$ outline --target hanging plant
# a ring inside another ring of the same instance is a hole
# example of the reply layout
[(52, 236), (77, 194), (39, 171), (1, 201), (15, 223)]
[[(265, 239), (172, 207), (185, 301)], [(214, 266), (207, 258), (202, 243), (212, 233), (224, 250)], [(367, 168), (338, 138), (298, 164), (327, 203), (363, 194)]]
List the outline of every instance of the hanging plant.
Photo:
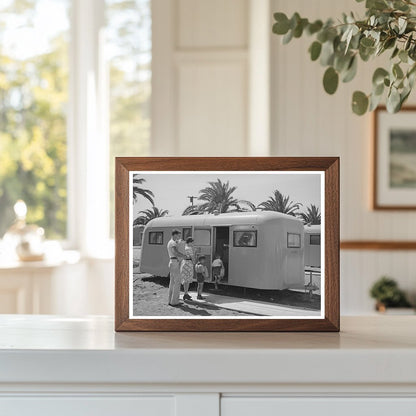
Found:
[[(364, 19), (358, 19), (352, 12), (348, 15), (344, 13), (339, 23), (330, 18), (325, 22), (318, 20), (312, 22), (296, 13), (289, 19), (284, 13), (274, 13), (273, 33), (283, 36), (283, 44), (287, 44), (294, 38), (299, 38), (305, 34), (313, 36), (314, 40), (309, 47), (309, 53), (312, 61), (319, 61), (322, 66), (326, 67), (323, 78), (323, 88), (329, 94), (335, 94), (340, 81), (349, 82), (356, 76), (358, 60), (366, 62), (375, 57), (384, 54), (390, 54), (390, 65), (386, 68), (380, 67), (375, 70), (372, 79), (372, 89), (369, 94), (359, 91), (355, 91), (352, 96), (352, 109), (355, 114), (362, 115), (368, 111), (372, 111), (377, 107), (384, 96), (386, 96), (386, 108), (391, 113), (398, 112), (408, 97), (414, 86), (416, 74), (416, 1), (406, 0), (366, 0), (366, 11)], [(360, 3), (365, 0), (355, 0)]]

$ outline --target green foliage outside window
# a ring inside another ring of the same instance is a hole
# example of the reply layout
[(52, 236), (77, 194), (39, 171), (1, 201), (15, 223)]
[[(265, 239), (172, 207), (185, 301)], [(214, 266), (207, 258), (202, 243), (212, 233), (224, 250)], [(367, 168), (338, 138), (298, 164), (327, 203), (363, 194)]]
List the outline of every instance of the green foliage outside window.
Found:
[[(64, 238), (66, 234), (67, 202), (66, 179), (67, 172), (66, 157), (66, 109), (68, 97), (68, 31), (64, 29), (54, 34), (49, 40), (49, 44), (41, 50), (33, 51), (30, 43), (24, 43), (28, 36), (24, 32), (33, 29), (32, 36), (36, 35), (38, 24), (35, 20), (38, 5), (42, 1), (24, 1), (15, 0), (3, 2), (0, 8), (0, 238), (14, 219), (13, 206), (17, 199), (23, 199), (28, 205), (28, 221), (44, 227), (48, 238)], [(22, 30), (22, 40), (16, 37), (17, 30)], [(59, 2), (65, 11), (67, 2)]]

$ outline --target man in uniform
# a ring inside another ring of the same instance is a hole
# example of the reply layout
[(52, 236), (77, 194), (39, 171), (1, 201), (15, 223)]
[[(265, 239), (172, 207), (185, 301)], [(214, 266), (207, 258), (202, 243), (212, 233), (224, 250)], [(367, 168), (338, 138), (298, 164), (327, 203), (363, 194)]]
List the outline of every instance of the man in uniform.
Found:
[(172, 232), (172, 238), (168, 241), (167, 247), (169, 258), (170, 283), (169, 285), (168, 304), (171, 306), (177, 306), (181, 303), (179, 301), (181, 280), (180, 267), (181, 260), (185, 257), (179, 250), (179, 242), (181, 238), (181, 232), (175, 228)]

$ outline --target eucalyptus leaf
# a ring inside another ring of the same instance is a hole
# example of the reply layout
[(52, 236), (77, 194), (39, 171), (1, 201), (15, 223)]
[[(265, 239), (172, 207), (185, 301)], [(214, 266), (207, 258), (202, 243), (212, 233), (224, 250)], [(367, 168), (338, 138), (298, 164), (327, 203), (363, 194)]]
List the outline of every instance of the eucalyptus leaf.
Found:
[(293, 32), (294, 31), (290, 30), (283, 36), (282, 42), (284, 45), (289, 43), (292, 40), (293, 36)]
[(306, 30), (309, 35), (312, 35), (318, 32), (322, 29), (323, 23), (321, 20), (317, 20), (312, 23), (310, 23)]
[(398, 55), (399, 59), (404, 63), (407, 63), (408, 61), (408, 54), (406, 50), (400, 50), (400, 51)]
[(272, 30), (274, 31), (272, 32), (280, 35), (283, 35), (287, 33), (290, 29), (289, 20), (286, 14), (278, 12), (279, 13), (274, 13), (274, 18), (276, 22), (273, 26)]
[(391, 113), (393, 113), (397, 112), (400, 108), (401, 97), (399, 91), (395, 88), (393, 86), (390, 93), (387, 98), (386, 104), (387, 110)]
[(363, 115), (367, 111), (369, 104), (369, 100), (365, 93), (364, 93), (360, 91), (356, 91), (353, 93), (352, 100), (352, 109), (355, 114), (359, 115)]
[(327, 66), (332, 64), (334, 60), (334, 49), (333, 42), (329, 41), (326, 41), (322, 46), (322, 48), (320, 56), (320, 62), (322, 66)]
[(398, 47), (395, 47), (391, 56), (390, 59), (394, 59), (398, 54), (400, 50)]
[(349, 65), (351, 59), (351, 55), (348, 55), (340, 54), (339, 53), (335, 55), (334, 59), (334, 63), (333, 65), (336, 71), (340, 72), (340, 73), (347, 69)]
[(297, 23), (297, 24), (293, 30), (293, 35), (296, 39), (297, 38), (301, 37), (304, 29), (308, 24), (308, 23), (307, 19), (300, 19)]
[(372, 80), (373, 85), (378, 86), (376, 85), (383, 84), (384, 84), (384, 79), (390, 74), (383, 68), (378, 68), (374, 71), (373, 75)]
[(355, 55), (350, 59), (350, 61), (349, 66), (343, 75), (342, 80), (345, 83), (350, 82), (355, 76), (357, 72), (357, 66), (358, 68), (357, 59)]
[(400, 94), (400, 105), (398, 109), (398, 110), (401, 109), (401, 108), (403, 104), (408, 98), (410, 94), (411, 90), (410, 88), (406, 89)]
[(399, 79), (403, 78), (404, 74), (399, 64), (394, 64), (392, 68), (392, 73), (395, 77), (395, 78)]
[(383, 83), (373, 86), (373, 95), (380, 96), (383, 94), (385, 87), (384, 83)]
[(409, 49), (413, 39), (413, 33), (411, 33), (408, 37), (405, 44), (404, 49), (407, 50)]
[(321, 52), (322, 46), (322, 45), (320, 42), (316, 41), (314, 41), (311, 45), (309, 49), (311, 60), (314, 61), (318, 59)]
[(337, 89), (339, 80), (339, 76), (338, 74), (333, 67), (328, 67), (324, 74), (323, 81), (323, 85), (326, 92), (331, 95), (335, 93)]
[(366, 0), (366, 8), (370, 9), (381, 10), (386, 9), (388, 6), (385, 0)]
[(407, 20), (402, 16), (401, 15), (398, 19), (398, 24), (399, 34), (403, 34), (405, 32), (407, 25)]
[(375, 40), (369, 37), (363, 37), (360, 42), (361, 43), (359, 44), (365, 48), (372, 48), (375, 44)]
[(393, 47), (396, 43), (396, 38), (392, 37), (386, 39), (383, 44), (384, 49), (388, 49)]
[(375, 110), (378, 106), (381, 100), (382, 96), (383, 95), (379, 95), (371, 94), (369, 104), (369, 109), (367, 110), (371, 111)]

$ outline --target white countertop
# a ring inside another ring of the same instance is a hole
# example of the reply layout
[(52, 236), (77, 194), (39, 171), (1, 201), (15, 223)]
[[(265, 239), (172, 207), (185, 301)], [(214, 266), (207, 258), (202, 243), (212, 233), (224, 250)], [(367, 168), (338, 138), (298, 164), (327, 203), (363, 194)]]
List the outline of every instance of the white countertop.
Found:
[(416, 384), (416, 316), (392, 316), (346, 317), (341, 320), (341, 333), (335, 333), (114, 333), (112, 319), (105, 317), (68, 318), (56, 316), (42, 316), (2, 315), (0, 319), (0, 383), (128, 383), (157, 384), (234, 383), (307, 383), (402, 383)]

